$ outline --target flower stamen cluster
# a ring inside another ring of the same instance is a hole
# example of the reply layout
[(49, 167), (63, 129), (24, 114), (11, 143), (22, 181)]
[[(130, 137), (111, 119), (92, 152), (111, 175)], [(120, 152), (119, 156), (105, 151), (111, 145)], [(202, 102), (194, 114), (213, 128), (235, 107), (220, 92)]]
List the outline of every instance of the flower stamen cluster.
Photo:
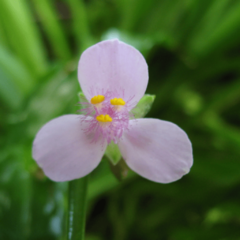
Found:
[[(126, 102), (121, 98), (113, 96), (117, 93), (108, 91), (103, 95), (96, 95), (92, 97), (89, 104), (85, 108), (80, 111), (84, 112), (85, 118), (84, 122), (88, 122), (86, 130), (84, 129), (87, 133), (91, 133), (94, 142), (101, 138), (109, 144), (113, 140), (116, 144), (123, 133), (128, 127), (130, 116), (128, 105), (128, 102)], [(79, 102), (82, 106), (87, 104)]]
[(95, 96), (91, 99), (91, 103), (94, 104), (98, 104), (104, 101), (105, 100), (105, 96), (101, 95), (96, 95), (98, 96)]
[(96, 118), (97, 121), (105, 123), (108, 122), (112, 122), (112, 118), (107, 114), (106, 115), (100, 114), (102, 115), (98, 115)]
[(124, 106), (126, 104), (124, 100), (121, 98), (113, 98), (115, 99), (111, 99), (110, 102), (112, 105), (123, 105)]

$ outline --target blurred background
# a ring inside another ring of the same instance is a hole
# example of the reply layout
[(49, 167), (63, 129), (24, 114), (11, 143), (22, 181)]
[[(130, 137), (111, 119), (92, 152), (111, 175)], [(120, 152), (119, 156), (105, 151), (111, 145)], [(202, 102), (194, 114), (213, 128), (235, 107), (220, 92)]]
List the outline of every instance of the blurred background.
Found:
[(91, 175), (88, 198), (87, 225), (86, 240), (217, 240), (240, 240), (240, 76), (240, 0), (67, 0), (0, 0), (0, 240), (63, 240), (66, 232), (67, 183), (56, 183), (47, 179), (31, 157), (31, 150), (33, 138), (41, 126), (51, 119), (64, 114), (76, 113), (79, 108), (77, 95), (80, 90), (77, 78), (76, 66), (82, 51), (93, 44), (105, 39), (118, 38), (140, 50), (148, 62), (150, 77), (147, 93), (157, 95), (149, 116), (174, 122), (186, 131), (193, 144), (194, 156), (194, 164), (189, 174), (178, 181), (170, 184), (157, 184), (133, 174), (121, 183), (112, 175), (106, 158)]

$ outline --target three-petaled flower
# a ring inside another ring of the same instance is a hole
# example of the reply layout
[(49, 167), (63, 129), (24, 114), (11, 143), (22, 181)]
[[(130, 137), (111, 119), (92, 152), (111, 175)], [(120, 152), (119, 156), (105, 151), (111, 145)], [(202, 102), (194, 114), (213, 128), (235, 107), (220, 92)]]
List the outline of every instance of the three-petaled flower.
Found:
[(33, 146), (33, 157), (49, 178), (56, 181), (66, 181), (83, 177), (95, 169), (100, 162), (109, 143), (113, 142), (118, 145), (123, 158), (131, 169), (140, 175), (155, 182), (168, 183), (179, 179), (190, 170), (193, 162), (191, 143), (185, 132), (173, 123), (156, 119), (134, 119), (130, 112), (144, 95), (148, 82), (148, 68), (145, 60), (139, 51), (131, 46), (117, 40), (107, 40), (99, 43), (87, 49), (82, 55), (79, 62), (78, 75), (81, 88), (87, 100), (83, 104), (82, 115), (65, 115), (52, 120), (42, 127), (36, 136)]

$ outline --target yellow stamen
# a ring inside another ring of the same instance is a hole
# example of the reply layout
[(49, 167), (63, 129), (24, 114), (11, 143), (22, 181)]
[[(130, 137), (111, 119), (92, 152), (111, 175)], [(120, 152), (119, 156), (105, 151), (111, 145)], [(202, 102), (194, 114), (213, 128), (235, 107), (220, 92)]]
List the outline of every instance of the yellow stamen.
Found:
[(102, 114), (96, 117), (96, 119), (97, 121), (102, 122), (112, 122), (112, 119), (108, 114), (104, 115)]
[(105, 99), (106, 98), (102, 95), (96, 95), (98, 96), (94, 96), (91, 100), (92, 105), (93, 104), (97, 104), (103, 102)]
[(115, 99), (111, 99), (110, 102), (112, 105), (123, 105), (121, 106), (125, 105), (125, 101), (121, 98), (113, 98)]

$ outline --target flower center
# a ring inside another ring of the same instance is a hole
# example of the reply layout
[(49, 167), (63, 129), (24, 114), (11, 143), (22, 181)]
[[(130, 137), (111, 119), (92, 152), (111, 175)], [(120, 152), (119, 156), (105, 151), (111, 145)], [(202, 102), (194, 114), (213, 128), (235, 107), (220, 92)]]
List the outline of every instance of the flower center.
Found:
[(114, 98), (110, 100), (110, 103), (113, 105), (120, 105), (124, 106), (125, 105), (125, 101), (121, 98)]
[(94, 96), (91, 100), (91, 103), (94, 104), (98, 104), (104, 101), (105, 99), (106, 98), (102, 95), (96, 95), (98, 96)]
[(112, 140), (115, 144), (122, 137), (124, 130), (128, 129), (130, 116), (129, 111), (129, 100), (125, 102), (122, 98), (117, 97), (122, 93), (107, 91), (103, 93), (103, 89), (98, 96), (95, 92), (96, 95), (93, 94), (91, 100), (86, 104), (85, 102), (85, 107), (80, 110), (85, 115), (86, 119), (89, 123), (85, 130), (88, 133), (92, 132), (93, 134), (92, 141), (97, 141), (100, 137), (109, 144)]
[(97, 121), (105, 123), (108, 122), (112, 122), (112, 118), (107, 114), (106, 115), (100, 114), (102, 115), (98, 115), (96, 118)]

